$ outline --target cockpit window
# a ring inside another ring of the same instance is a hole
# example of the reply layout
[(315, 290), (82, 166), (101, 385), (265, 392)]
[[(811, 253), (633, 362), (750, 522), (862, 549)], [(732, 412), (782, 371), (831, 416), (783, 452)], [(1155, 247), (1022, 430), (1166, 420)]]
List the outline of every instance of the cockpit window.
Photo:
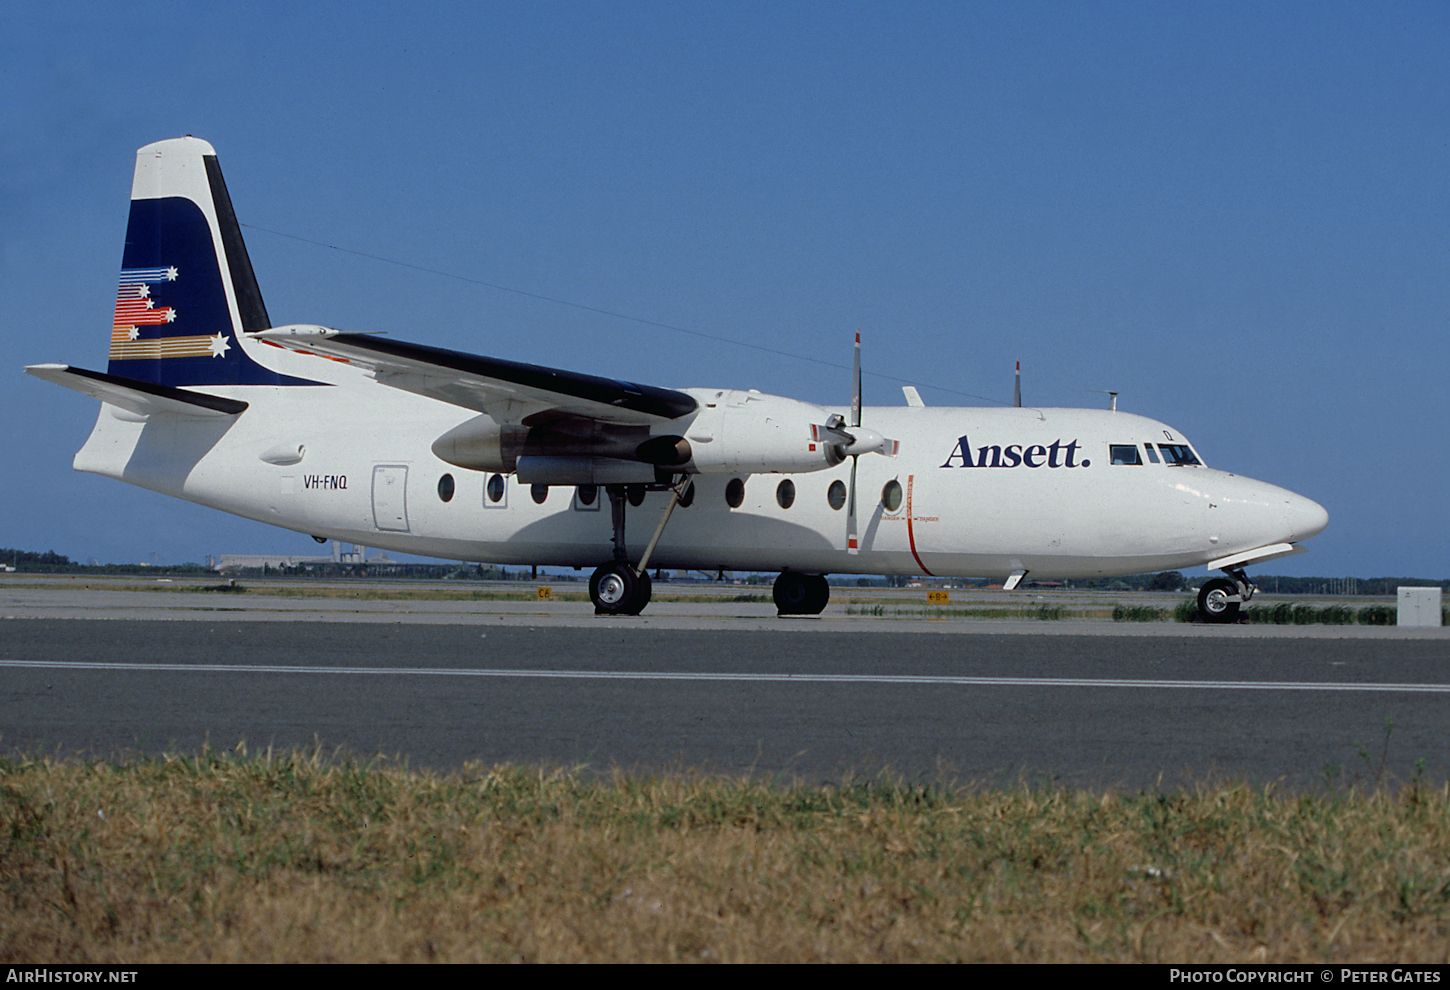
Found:
[(1145, 443), (1144, 446), (1149, 460), (1155, 464), (1161, 463), (1159, 457), (1152, 443)]
[(1110, 448), (1110, 463), (1116, 465), (1120, 464), (1137, 465), (1142, 463), (1137, 444), (1112, 444)]
[(1166, 463), (1171, 466), (1186, 466), (1197, 465), (1201, 463), (1190, 448), (1183, 444), (1158, 444)]

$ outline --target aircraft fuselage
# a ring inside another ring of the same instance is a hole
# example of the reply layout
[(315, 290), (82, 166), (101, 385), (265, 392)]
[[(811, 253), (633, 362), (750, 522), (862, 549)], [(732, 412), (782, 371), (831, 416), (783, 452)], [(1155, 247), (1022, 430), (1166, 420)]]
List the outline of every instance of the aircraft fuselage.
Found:
[[(800, 473), (714, 473), (693, 475), (694, 496), (674, 514), (651, 561), (652, 567), (1001, 577), (1022, 569), (1038, 577), (1075, 578), (1191, 567), (1257, 547), (1297, 541), (1322, 529), (1325, 513), (1314, 502), (1281, 488), (1199, 465), (1175, 466), (1145, 457), (1144, 443), (1187, 445), (1181, 434), (1163, 423), (1125, 412), (1086, 409), (867, 407), (861, 419), (883, 434), (901, 438), (897, 457), (861, 457), (858, 469), (860, 553), (847, 552), (843, 493), (851, 463)], [(471, 412), (384, 386), (334, 365), (331, 387), (212, 386), (208, 392), (248, 401), (247, 412), (221, 421), (153, 414), (143, 418), (105, 404), (93, 435), (76, 457), (75, 467), (288, 529), (379, 548), (456, 560), (585, 567), (609, 556), (612, 530), (609, 505), (602, 488), (527, 485), (512, 474), (462, 469), (433, 455), (429, 441), (475, 417)], [(668, 498), (656, 490), (628, 509), (627, 544), (631, 556), (643, 549)], [(316, 379), (325, 360), (286, 353), (273, 358)], [(1136, 446), (1138, 463), (1113, 463), (1112, 447)], [(744, 485), (736, 507), (726, 499), (732, 480)], [(722, 394), (717, 390), (683, 389), (701, 399)]]

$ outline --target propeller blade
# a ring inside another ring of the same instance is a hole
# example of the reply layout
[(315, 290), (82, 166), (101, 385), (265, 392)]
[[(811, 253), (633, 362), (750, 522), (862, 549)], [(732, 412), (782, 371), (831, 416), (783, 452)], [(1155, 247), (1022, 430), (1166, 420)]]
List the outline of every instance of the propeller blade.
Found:
[(849, 554), (854, 555), (859, 554), (859, 545), (857, 525), (856, 478), (857, 458), (852, 456), (852, 464), (848, 494), (848, 520), (847, 549)]
[(854, 357), (853, 364), (853, 388), (851, 404), (851, 428), (859, 427), (861, 423), (862, 389), (861, 358), (861, 343), (859, 329), (855, 335)]
[(811, 424), (811, 430), (812, 440), (818, 443), (836, 446), (847, 447), (856, 442), (858, 438), (838, 426), (833, 426), (829, 424)]

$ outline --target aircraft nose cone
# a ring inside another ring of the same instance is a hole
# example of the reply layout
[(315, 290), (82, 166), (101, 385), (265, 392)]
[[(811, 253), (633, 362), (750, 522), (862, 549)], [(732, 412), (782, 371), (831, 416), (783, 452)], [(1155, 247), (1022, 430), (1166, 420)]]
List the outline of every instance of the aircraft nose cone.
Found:
[(1287, 542), (1298, 542), (1316, 535), (1325, 529), (1328, 523), (1328, 513), (1322, 506), (1310, 499), (1295, 495), (1288, 502), (1287, 513), (1290, 532)]

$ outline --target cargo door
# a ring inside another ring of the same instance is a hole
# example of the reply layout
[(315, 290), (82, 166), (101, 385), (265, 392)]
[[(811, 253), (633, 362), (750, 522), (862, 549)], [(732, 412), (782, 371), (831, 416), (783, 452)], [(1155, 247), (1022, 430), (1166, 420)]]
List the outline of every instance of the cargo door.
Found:
[(372, 497), (375, 526), (379, 531), (409, 532), (406, 508), (406, 491), (407, 467), (402, 465), (374, 465), (372, 486)]

